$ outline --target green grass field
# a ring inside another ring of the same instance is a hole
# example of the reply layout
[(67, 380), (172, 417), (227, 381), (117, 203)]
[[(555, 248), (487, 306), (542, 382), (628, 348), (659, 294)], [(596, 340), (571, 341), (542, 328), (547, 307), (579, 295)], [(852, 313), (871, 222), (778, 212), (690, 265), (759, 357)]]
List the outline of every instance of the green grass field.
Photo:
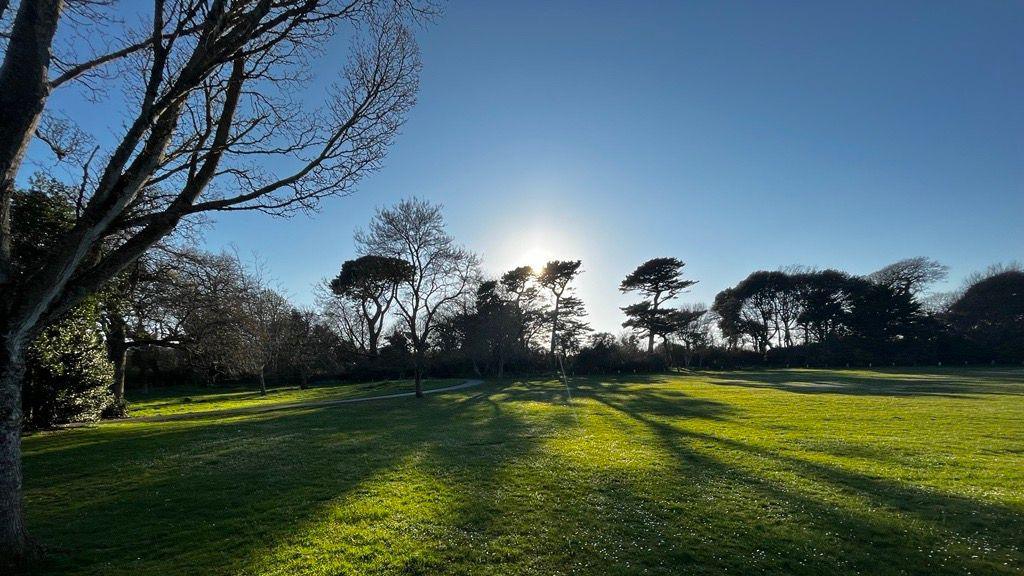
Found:
[[(259, 391), (245, 387), (218, 389), (195, 387), (183, 387), (155, 389), (148, 393), (137, 391), (129, 395), (129, 416), (146, 418), (203, 412), (265, 407), (269, 405), (327, 401), (363, 397), (381, 396), (414, 390), (410, 382), (393, 380), (364, 383), (314, 385), (302, 390), (298, 386), (270, 387), (266, 396), (261, 395)], [(436, 380), (423, 380), (423, 389), (428, 390), (459, 384), (461, 380)]]
[(246, 574), (292, 575), (383, 574), (829, 574), (1018, 574), (1024, 571), (1024, 370), (879, 371), (802, 370), (700, 373), (682, 376), (574, 379), (572, 404), (559, 382), (500, 382), (427, 397), (231, 416), (202, 414), (167, 422), (125, 422), (33, 435), (24, 441), (29, 526), (50, 549), (41, 573), (125, 575)]

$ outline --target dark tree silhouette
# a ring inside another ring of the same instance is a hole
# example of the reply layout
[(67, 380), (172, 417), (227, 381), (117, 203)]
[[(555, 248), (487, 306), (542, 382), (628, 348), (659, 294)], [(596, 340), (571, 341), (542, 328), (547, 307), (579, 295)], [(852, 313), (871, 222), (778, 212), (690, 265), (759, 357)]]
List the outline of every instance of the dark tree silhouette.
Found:
[(934, 260), (924, 257), (916, 257), (898, 261), (868, 275), (867, 279), (872, 282), (886, 287), (895, 292), (915, 296), (919, 294), (930, 285), (946, 278), (948, 271), (948, 267)]
[(388, 312), (397, 296), (399, 287), (413, 279), (414, 270), (412, 265), (401, 259), (387, 256), (367, 255), (343, 263), (340, 273), (328, 284), (334, 294), (351, 300), (355, 303), (367, 329), (367, 352), (372, 356), (377, 356), (379, 343)]
[(675, 297), (690, 286), (694, 285), (696, 281), (682, 279), (682, 268), (686, 265), (677, 258), (668, 257), (652, 258), (641, 264), (620, 283), (620, 290), (624, 293), (637, 292), (649, 300), (622, 308), (628, 318), (623, 326), (637, 330), (647, 337), (648, 353), (653, 353), (655, 336), (665, 336), (677, 330), (678, 326), (673, 326), (671, 315), (662, 312), (662, 305)]
[(556, 351), (557, 337), (560, 329), (562, 298), (570, 284), (581, 272), (580, 268), (582, 263), (580, 260), (572, 261), (564, 261), (554, 260), (548, 262), (538, 276), (538, 283), (551, 294), (553, 301), (552, 309), (549, 314), (551, 327), (550, 352), (553, 357)]
[(415, 365), (415, 389), (417, 397), (423, 397), (422, 387), (427, 351), (438, 320), (464, 299), (472, 296), (479, 277), (477, 256), (457, 245), (446, 229), (440, 206), (416, 198), (402, 201), (392, 208), (378, 209), (368, 228), (357, 233), (356, 241), (363, 254), (377, 254), (403, 260), (412, 266), (413, 273), (402, 284), (396, 301), (407, 331), (406, 335), (412, 345)]
[(972, 347), (977, 356), (990, 355), (992, 360), (1011, 361), (1019, 359), (1024, 351), (1024, 271), (1010, 269), (978, 280), (969, 286), (959, 298), (950, 307), (949, 314), (953, 327)]

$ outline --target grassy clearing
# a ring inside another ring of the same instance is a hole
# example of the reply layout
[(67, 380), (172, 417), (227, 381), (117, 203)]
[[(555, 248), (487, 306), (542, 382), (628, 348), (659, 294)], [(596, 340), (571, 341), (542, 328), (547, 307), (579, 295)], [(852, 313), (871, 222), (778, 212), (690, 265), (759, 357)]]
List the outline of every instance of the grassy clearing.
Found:
[[(405, 379), (364, 383), (332, 383), (312, 385), (305, 390), (294, 386), (269, 388), (266, 396), (261, 395), (259, 391), (245, 387), (222, 388), (182, 387), (155, 389), (147, 393), (132, 390), (128, 395), (130, 417), (149, 417), (185, 414), (207, 411), (217, 411), (285, 404), (377, 396), (414, 391), (413, 384)], [(451, 380), (438, 379), (423, 381), (424, 390), (428, 390), (460, 384), (464, 380)]]
[(44, 574), (268, 574), (272, 575), (399, 574), (1018, 574), (1024, 564), (1024, 371), (853, 371), (787, 370), (619, 379), (575, 379), (575, 414), (558, 382), (495, 383), (430, 397), (226, 417), (202, 416), (168, 422), (127, 422), (31, 436), (24, 441), (30, 529), (52, 549)]

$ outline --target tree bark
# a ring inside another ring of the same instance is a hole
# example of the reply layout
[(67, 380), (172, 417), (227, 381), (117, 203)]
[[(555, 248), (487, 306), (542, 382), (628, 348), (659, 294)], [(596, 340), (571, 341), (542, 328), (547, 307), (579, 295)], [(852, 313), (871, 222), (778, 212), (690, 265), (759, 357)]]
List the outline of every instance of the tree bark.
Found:
[(112, 360), (114, 368), (113, 394), (115, 398), (116, 402), (120, 404), (123, 400), (125, 392), (126, 371), (127, 347), (121, 347), (115, 351)]
[(415, 390), (415, 397), (420, 398), (424, 396), (422, 385), (423, 373), (422, 364), (422, 360), (419, 358), (417, 358), (414, 372)]
[(262, 366), (259, 373), (259, 385), (260, 393), (263, 397), (267, 395), (267, 391), (265, 381), (265, 370)]
[(15, 180), (27, 149), (41, 117), (49, 94), (48, 69), (51, 57), (50, 48), (63, 4), (62, 0), (35, 0), (22, 2), (13, 23), (0, 73), (0, 287), (10, 282), (11, 266), (11, 204)]
[(0, 566), (19, 563), (29, 555), (30, 547), (28, 535), (24, 524), (21, 457), (21, 435), (22, 417), (21, 394), (25, 368), (24, 361), (24, 345), (20, 338), (12, 339), (10, 335), (0, 336)]
[(112, 391), (116, 401), (119, 403), (123, 400), (125, 389), (125, 375), (127, 352), (126, 334), (124, 324), (116, 321), (110, 327), (106, 336), (106, 340), (108, 357), (112, 363), (114, 368), (114, 373), (112, 387)]

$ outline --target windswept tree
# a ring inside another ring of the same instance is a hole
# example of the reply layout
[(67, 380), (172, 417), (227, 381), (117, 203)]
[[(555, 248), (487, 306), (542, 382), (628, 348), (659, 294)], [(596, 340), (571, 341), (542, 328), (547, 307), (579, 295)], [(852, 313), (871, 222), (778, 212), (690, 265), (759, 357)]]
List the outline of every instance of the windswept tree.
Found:
[(360, 252), (399, 259), (411, 265), (413, 273), (402, 282), (396, 302), (413, 352), (416, 397), (423, 397), (422, 385), (428, 349), (439, 319), (456, 307), (462, 300), (472, 297), (479, 278), (478, 259), (474, 254), (458, 245), (446, 229), (441, 206), (416, 198), (401, 201), (392, 208), (378, 209), (368, 228), (356, 233), (356, 242)]
[(412, 265), (402, 259), (376, 255), (366, 255), (343, 263), (340, 273), (329, 284), (331, 291), (338, 296), (351, 300), (362, 318), (367, 334), (366, 343), (367, 353), (372, 356), (377, 356), (380, 337), (383, 331), (388, 312), (397, 296), (399, 286), (411, 280), (414, 272)]
[(902, 260), (890, 264), (867, 276), (868, 280), (891, 290), (895, 293), (913, 296), (918, 296), (930, 285), (946, 278), (949, 267), (937, 261), (924, 257), (916, 257)]
[(682, 279), (682, 270), (685, 264), (677, 258), (669, 257), (652, 258), (641, 264), (620, 283), (620, 291), (624, 293), (637, 292), (647, 300), (622, 308), (628, 319), (623, 323), (623, 327), (634, 329), (647, 338), (647, 353), (653, 353), (655, 336), (665, 337), (678, 329), (676, 315), (663, 309), (663, 305), (677, 296), (687, 288), (694, 285), (696, 281)]
[(582, 272), (580, 268), (582, 264), (581, 260), (569, 261), (554, 260), (547, 263), (538, 276), (538, 283), (550, 293), (552, 301), (552, 306), (548, 315), (551, 328), (550, 347), (550, 352), (552, 356), (556, 353), (557, 339), (560, 329), (561, 331), (563, 297), (567, 295), (571, 282)]
[[(406, 24), (424, 12), (416, 1), (326, 0), (154, 0), (147, 27), (139, 29), (113, 18), (100, 22), (108, 3), (58, 0), (21, 1), (2, 40), (3, 63), (0, 67), (0, 489), (0, 555), (23, 558), (28, 542), (23, 517), (20, 453), (21, 401), (25, 349), (36, 333), (93, 294), (187, 218), (201, 212), (251, 210), (280, 214), (316, 208), (321, 198), (350, 192), (363, 175), (378, 167), (407, 110), (414, 104), (420, 65), (414, 39)], [(84, 140), (74, 127), (60, 129), (63, 116), (50, 95), (74, 86), (98, 96), (125, 96), (110, 108), (125, 113), (124, 129), (107, 148), (94, 148), (84, 166), (73, 226), (32, 270), (15, 271), (12, 234), (34, 222), (11, 222), (11, 207), (17, 178), (35, 134), (60, 157), (66, 157), (68, 147)], [(308, 65), (346, 24), (351, 26), (352, 52), (322, 107), (310, 106), (301, 85), (309, 76)], [(113, 48), (109, 53), (92, 53), (88, 43), (61, 44), (58, 24), (65, 35), (102, 34)], [(10, 6), (7, 1), (0, 3), (0, 19)]]

